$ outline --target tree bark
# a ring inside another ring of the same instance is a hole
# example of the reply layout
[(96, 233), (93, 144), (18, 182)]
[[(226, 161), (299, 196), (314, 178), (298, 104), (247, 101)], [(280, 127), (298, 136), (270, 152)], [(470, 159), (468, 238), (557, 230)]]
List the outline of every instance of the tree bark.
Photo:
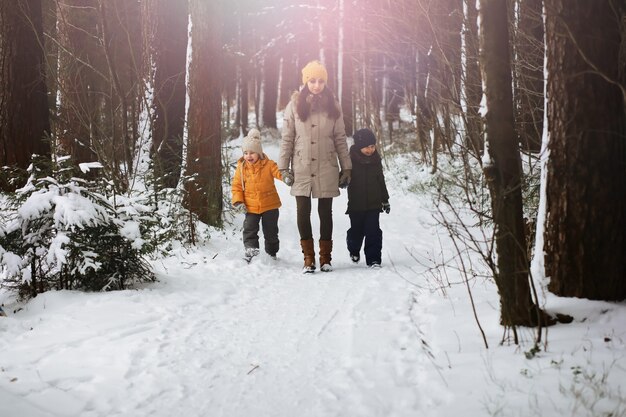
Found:
[(515, 47), (517, 68), (515, 84), (515, 99), (518, 113), (516, 119), (518, 126), (519, 140), (523, 149), (529, 151), (536, 152), (540, 151), (543, 131), (544, 107), (544, 57), (545, 51), (542, 12), (543, 0), (519, 0), (519, 28), (517, 34)]
[[(191, 0), (190, 5), (192, 25), (192, 54), (189, 73), (188, 145), (187, 150), (187, 174), (193, 177), (186, 184), (187, 195), (186, 205), (189, 210), (197, 215), (200, 220), (212, 226), (221, 227), (222, 199), (221, 128), (221, 72), (220, 67), (221, 39), (219, 3), (205, 0)], [(211, 57), (211, 65), (207, 65), (207, 57)]]
[(353, 88), (353, 78), (354, 74), (353, 63), (353, 58), (351, 54), (344, 54), (343, 67), (343, 74), (341, 78), (342, 85), (341, 94), (341, 104), (345, 127), (346, 135), (351, 136), (354, 132), (354, 111)]
[(431, 141), (430, 137), (433, 127), (433, 115), (432, 106), (429, 99), (426, 86), (430, 71), (430, 58), (428, 55), (427, 50), (420, 48), (417, 53), (417, 72), (416, 95), (416, 125), (417, 139), (421, 153), (422, 159), (425, 162), (429, 161), (431, 149)]
[(243, 133), (247, 135), (249, 128), (249, 122), (248, 118), (249, 110), (249, 83), (248, 64), (243, 62), (240, 70), (241, 72), (239, 83), (240, 93), (240, 103), (239, 107), (240, 115), (240, 126)]
[(480, 0), (481, 29), (481, 62), (487, 102), (486, 128), (489, 152), (491, 163), (483, 166), (490, 188), (494, 221), (497, 259), (496, 284), (500, 295), (501, 323), (506, 326), (534, 326), (540, 322), (538, 311), (531, 300), (522, 208), (521, 181), (521, 161), (514, 128), (511, 68), (509, 50), (509, 38), (506, 2), (499, 0)]
[(464, 85), (467, 104), (466, 116), (467, 138), (467, 146), (475, 158), (480, 162), (484, 146), (482, 134), (482, 121), (479, 113), (482, 97), (482, 80), (480, 72), (479, 59), (479, 49), (478, 28), (477, 21), (478, 13), (475, 0), (465, 0), (467, 13), (465, 28), (466, 77)]
[(272, 53), (265, 56), (263, 60), (263, 75), (264, 79), (263, 84), (263, 109), (261, 113), (263, 116), (262, 125), (267, 128), (277, 128), (276, 117), (276, 112), (278, 97), (278, 81), (279, 61), (275, 54)]
[(153, 139), (151, 151), (154, 163), (156, 177), (162, 179), (162, 185), (171, 188), (176, 187), (180, 176), (182, 161), (182, 140), (184, 128), (186, 89), (185, 81), (186, 71), (186, 56), (188, 36), (188, 9), (186, 1), (152, 0), (148, 2), (154, 24), (151, 53), (154, 67), (154, 121), (152, 135)]
[(547, 209), (544, 242), (546, 276), (550, 278), (549, 289), (557, 295), (606, 300), (622, 300), (626, 298), (626, 179), (625, 110), (623, 88), (619, 83), (621, 29), (623, 24), (613, 2), (568, 2), (560, 0), (546, 0), (546, 24), (548, 60), (548, 93), (549, 157), (547, 165)]
[[(30, 165), (33, 153), (43, 156), (50, 156), (50, 143), (46, 140), (50, 130), (49, 113), (45, 75), (46, 71), (44, 63), (43, 36), (42, 7), (41, 0), (14, 0), (0, 2), (0, 166), (11, 166), (24, 170)], [(11, 192), (24, 183), (10, 183), (0, 179), (0, 189)]]
[(338, 76), (337, 82), (340, 87), (337, 93), (340, 101), (344, 120), (346, 135), (350, 136), (354, 133), (353, 88), (353, 56), (352, 52), (354, 43), (354, 31), (352, 26), (347, 24), (345, 17), (351, 13), (351, 3), (344, 0), (340, 0), (340, 14), (343, 18), (339, 23), (341, 36), (338, 37)]

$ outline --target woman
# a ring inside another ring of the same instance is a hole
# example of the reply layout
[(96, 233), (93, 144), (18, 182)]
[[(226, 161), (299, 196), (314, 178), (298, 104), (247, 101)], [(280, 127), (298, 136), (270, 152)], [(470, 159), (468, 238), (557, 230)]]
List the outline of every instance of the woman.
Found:
[(302, 81), (304, 85), (299, 92), (294, 93), (290, 102), (285, 109), (278, 167), (282, 172), (285, 183), (293, 182), (290, 194), (296, 197), (297, 211), (297, 222), (304, 259), (303, 272), (307, 273), (315, 271), (315, 254), (311, 220), (311, 197), (318, 199), (318, 213), (320, 221), (319, 254), (320, 269), (325, 272), (332, 271), (331, 259), (332, 245), (332, 199), (340, 194), (338, 187), (346, 188), (350, 180), (351, 164), (341, 109), (332, 92), (326, 85), (328, 77), (326, 69), (319, 61), (311, 61), (302, 70)]

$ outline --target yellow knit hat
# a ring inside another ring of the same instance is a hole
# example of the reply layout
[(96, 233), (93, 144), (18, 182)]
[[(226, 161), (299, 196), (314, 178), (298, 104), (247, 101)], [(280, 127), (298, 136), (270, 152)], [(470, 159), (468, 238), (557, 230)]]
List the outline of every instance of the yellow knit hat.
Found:
[(302, 70), (302, 80), (303, 84), (307, 83), (309, 79), (323, 79), (326, 84), (328, 78), (328, 74), (326, 69), (323, 64), (316, 60), (315, 60), (308, 63)]

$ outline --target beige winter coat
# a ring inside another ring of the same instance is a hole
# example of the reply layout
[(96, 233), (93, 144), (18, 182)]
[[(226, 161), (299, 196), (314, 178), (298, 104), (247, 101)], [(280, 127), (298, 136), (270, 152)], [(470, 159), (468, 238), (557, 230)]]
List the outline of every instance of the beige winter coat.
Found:
[(279, 169), (292, 169), (294, 176), (294, 183), (291, 188), (291, 196), (311, 196), (315, 198), (330, 198), (339, 196), (338, 182), (340, 169), (351, 169), (351, 163), (346, 138), (344, 122), (342, 114), (337, 120), (331, 119), (325, 111), (313, 111), (307, 120), (303, 122), (298, 116), (296, 109), (296, 105), (298, 93), (295, 93), (284, 111), (284, 116), (280, 149), (280, 155), (277, 162)]

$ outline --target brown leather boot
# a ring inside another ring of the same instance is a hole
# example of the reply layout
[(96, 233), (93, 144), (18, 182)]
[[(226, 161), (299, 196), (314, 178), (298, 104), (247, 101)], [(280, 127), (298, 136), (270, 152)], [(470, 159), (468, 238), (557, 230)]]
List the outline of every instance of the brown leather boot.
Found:
[(320, 259), (319, 257), (320, 265), (320, 269), (325, 272), (329, 272), (333, 270), (331, 263), (332, 240), (319, 240), (319, 251)]
[(304, 257), (304, 261), (303, 272), (305, 273), (314, 272), (315, 268), (316, 268), (315, 263), (315, 258), (314, 243), (313, 239), (309, 239), (305, 240), (300, 240), (302, 250)]

